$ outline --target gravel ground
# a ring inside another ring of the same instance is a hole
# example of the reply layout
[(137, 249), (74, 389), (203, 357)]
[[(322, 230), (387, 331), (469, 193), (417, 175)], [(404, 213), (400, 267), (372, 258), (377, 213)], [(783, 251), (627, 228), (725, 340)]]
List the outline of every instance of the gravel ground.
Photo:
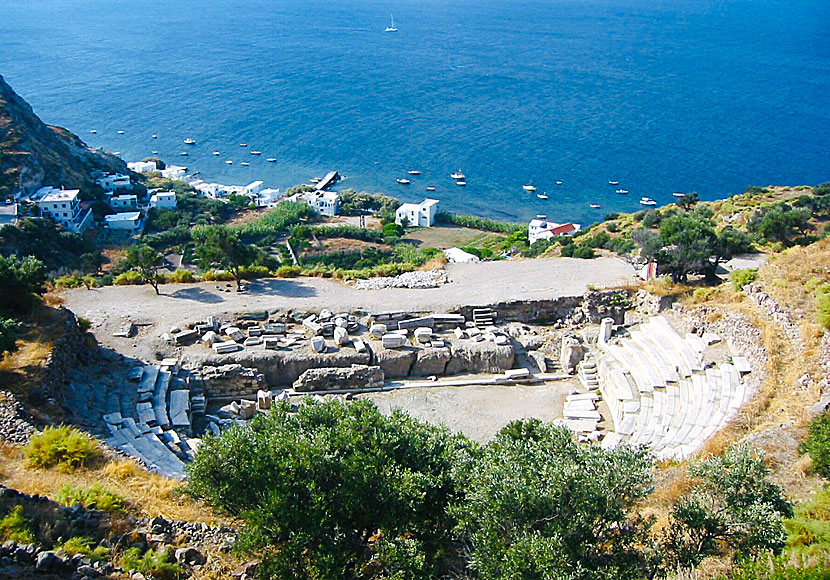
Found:
[(258, 280), (248, 284), (246, 292), (220, 291), (226, 287), (226, 283), (174, 284), (161, 286), (162, 296), (155, 296), (150, 286), (108, 287), (90, 290), (78, 289), (65, 292), (66, 306), (75, 313), (100, 325), (109, 321), (128, 319), (138, 323), (153, 324), (165, 329), (174, 324), (203, 319), (209, 315), (267, 309), (288, 308), (303, 310), (314, 309), (384, 311), (394, 310), (443, 311), (463, 305), (487, 305), (502, 301), (525, 299), (549, 299), (583, 294), (589, 284), (600, 287), (630, 281), (633, 277), (633, 268), (622, 260), (615, 258), (600, 258), (592, 260), (555, 258), (549, 259), (489, 262), (468, 264), (449, 264), (446, 269), (450, 282), (437, 288), (423, 289), (396, 288), (377, 290), (360, 290), (330, 279), (312, 278)]
[(453, 432), (461, 432), (478, 442), (486, 442), (511, 421), (526, 418), (537, 418), (546, 422), (562, 417), (564, 399), (576, 386), (575, 381), (560, 381), (536, 386), (478, 386), (413, 388), (361, 395), (373, 400), (382, 412), (388, 414), (395, 408), (400, 408), (419, 419), (447, 426)]

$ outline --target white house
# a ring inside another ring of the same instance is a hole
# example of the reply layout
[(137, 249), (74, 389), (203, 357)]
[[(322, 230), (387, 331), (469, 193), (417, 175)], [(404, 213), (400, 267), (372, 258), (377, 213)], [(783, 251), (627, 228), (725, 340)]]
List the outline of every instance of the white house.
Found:
[(132, 187), (131, 178), (127, 175), (115, 173), (116, 174), (106, 174), (103, 176), (96, 179), (95, 182), (105, 190), (108, 191), (113, 191), (121, 189), (127, 189)]
[(255, 181), (244, 187), (245, 193), (251, 196), (255, 196), (261, 192), (263, 188), (264, 182), (262, 181)]
[(338, 215), (339, 211), (340, 196), (335, 192), (318, 190), (313, 192), (308, 192), (303, 195), (307, 204), (320, 214), (326, 216), (332, 217)]
[(172, 191), (167, 191), (165, 192), (156, 192), (150, 197), (149, 206), (154, 207), (168, 209), (173, 209), (177, 207), (177, 202), (176, 193)]
[(136, 194), (122, 194), (124, 195), (112, 196), (109, 202), (110, 207), (116, 210), (136, 209), (138, 204)]
[(182, 166), (168, 165), (165, 169), (160, 171), (161, 176), (166, 179), (180, 179), (184, 177), (187, 171), (187, 167)]
[(132, 234), (140, 231), (143, 226), (142, 216), (141, 212), (125, 212), (113, 214), (105, 216), (105, 221), (108, 229), (124, 231)]
[(132, 171), (139, 173), (150, 172), (154, 172), (158, 169), (156, 161), (140, 161), (138, 162), (133, 162), (127, 163), (127, 167)]
[(565, 235), (572, 235), (580, 230), (581, 225), (568, 222), (563, 224), (548, 222), (544, 216), (537, 216), (537, 218), (530, 221), (528, 228), (528, 240), (531, 245), (540, 239), (549, 240), (554, 237)]
[(63, 228), (74, 233), (82, 233), (92, 225), (92, 213), (90, 209), (83, 209), (80, 204), (79, 190), (59, 190), (52, 188), (42, 188), (37, 194), (43, 194), (38, 203), (42, 215), (50, 217)]
[(265, 188), (258, 192), (256, 200), (256, 205), (260, 207), (271, 207), (281, 200), (282, 196), (280, 189)]
[(439, 200), (435, 199), (426, 198), (420, 204), (406, 203), (402, 204), (396, 211), (396, 217), (395, 222), (400, 225), (406, 220), (408, 226), (416, 226), (431, 227), (434, 222)]

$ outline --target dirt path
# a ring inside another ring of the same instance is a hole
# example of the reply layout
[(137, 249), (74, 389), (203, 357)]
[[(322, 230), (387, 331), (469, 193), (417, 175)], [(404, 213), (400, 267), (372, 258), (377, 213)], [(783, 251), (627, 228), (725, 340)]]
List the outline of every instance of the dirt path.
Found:
[(497, 302), (522, 299), (549, 299), (583, 294), (589, 284), (601, 287), (629, 281), (633, 278), (633, 269), (629, 264), (617, 258), (601, 258), (590, 260), (554, 258), (535, 260), (486, 262), (477, 264), (448, 264), (450, 282), (440, 288), (422, 289), (359, 290), (337, 281), (319, 278), (273, 279), (251, 282), (244, 293), (219, 291), (216, 283), (166, 285), (161, 287), (162, 296), (155, 296), (150, 286), (128, 286), (70, 290), (65, 293), (66, 306), (77, 315), (87, 318), (100, 325), (112, 320), (130, 319), (137, 322), (166, 326), (203, 319), (209, 315), (276, 308), (350, 310), (360, 309), (372, 312), (393, 310), (444, 311), (462, 305), (485, 305)]

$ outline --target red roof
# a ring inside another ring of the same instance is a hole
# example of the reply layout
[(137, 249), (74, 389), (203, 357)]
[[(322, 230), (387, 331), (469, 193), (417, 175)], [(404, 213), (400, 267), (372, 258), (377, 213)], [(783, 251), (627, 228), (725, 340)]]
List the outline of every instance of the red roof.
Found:
[(566, 223), (550, 229), (551, 233), (557, 236), (569, 234), (577, 230), (576, 226), (572, 223)]

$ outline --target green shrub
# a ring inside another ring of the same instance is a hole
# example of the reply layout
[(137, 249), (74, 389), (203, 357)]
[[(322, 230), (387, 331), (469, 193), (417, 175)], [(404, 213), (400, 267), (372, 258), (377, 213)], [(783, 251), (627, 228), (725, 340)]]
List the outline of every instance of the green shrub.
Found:
[(130, 270), (120, 274), (114, 278), (113, 283), (115, 285), (140, 285), (144, 283), (140, 273), (134, 270)]
[(250, 266), (244, 266), (240, 268), (240, 278), (248, 280), (269, 277), (273, 274), (268, 267), (260, 265), (252, 265)]
[(78, 288), (84, 285), (82, 278), (76, 275), (65, 275), (55, 279), (54, 283), (57, 288), (62, 288), (66, 289), (73, 288)]
[(830, 580), (830, 569), (826, 566), (794, 566), (781, 559), (775, 559), (749, 560), (742, 563), (739, 568), (727, 576), (722, 576), (716, 580)]
[(78, 316), (76, 318), (79, 328), (82, 332), (86, 332), (90, 329), (92, 324), (90, 320), (86, 318)]
[(445, 212), (438, 212), (435, 217), (436, 224), (453, 225), (486, 231), (509, 234), (518, 231), (527, 229), (527, 225), (514, 223), (497, 221), (480, 217), (460, 214), (452, 214)]
[(758, 273), (757, 270), (748, 268), (734, 270), (730, 273), (729, 278), (735, 291), (740, 291), (748, 284), (754, 282), (757, 278)]
[(224, 270), (206, 270), (202, 275), (202, 281), (234, 281), (234, 277), (232, 273)]
[(0, 537), (4, 540), (11, 540), (23, 544), (35, 543), (35, 538), (30, 521), (24, 516), (22, 505), (16, 505), (13, 510), (0, 521)]
[(24, 456), (29, 466), (37, 468), (48, 468), (57, 467), (60, 472), (71, 472), (91, 464), (103, 456), (101, 449), (95, 440), (87, 434), (75, 428), (67, 426), (47, 427), (32, 436), (29, 442), (24, 449)]
[(106, 561), (110, 559), (111, 554), (111, 550), (103, 546), (99, 546), (93, 547), (94, 542), (91, 538), (76, 536), (70, 538), (61, 546), (70, 556), (81, 555), (86, 557), (93, 561)]
[(165, 280), (166, 283), (191, 283), (197, 281), (194, 273), (188, 270), (182, 270), (180, 269), (166, 275)]
[(796, 560), (811, 561), (822, 560), (830, 564), (830, 488), (826, 487), (817, 491), (810, 500), (796, 505), (794, 516), (784, 522), (788, 535), (786, 556)]
[(119, 566), (124, 570), (135, 570), (145, 575), (149, 575), (158, 580), (177, 580), (183, 576), (183, 570), (172, 560), (168, 551), (163, 549), (159, 549), (155, 551), (149, 550), (142, 555), (138, 548), (129, 548), (123, 553), (119, 559)]
[(299, 276), (301, 272), (300, 266), (289, 265), (285, 265), (279, 267), (276, 271), (276, 276), (282, 278), (291, 278)]
[(800, 446), (800, 452), (809, 454), (813, 463), (813, 469), (817, 474), (826, 479), (830, 479), (830, 410), (825, 410), (811, 421), (809, 425), (809, 433)]
[(125, 499), (103, 488), (99, 481), (91, 486), (84, 486), (82, 485), (74, 486), (67, 483), (58, 490), (55, 498), (57, 502), (64, 506), (69, 507), (76, 505), (80, 505), (85, 508), (102, 510), (106, 512), (111, 513), (122, 511), (125, 504)]
[(827, 329), (830, 329), (830, 284), (823, 284), (816, 289), (815, 294), (819, 322)]

